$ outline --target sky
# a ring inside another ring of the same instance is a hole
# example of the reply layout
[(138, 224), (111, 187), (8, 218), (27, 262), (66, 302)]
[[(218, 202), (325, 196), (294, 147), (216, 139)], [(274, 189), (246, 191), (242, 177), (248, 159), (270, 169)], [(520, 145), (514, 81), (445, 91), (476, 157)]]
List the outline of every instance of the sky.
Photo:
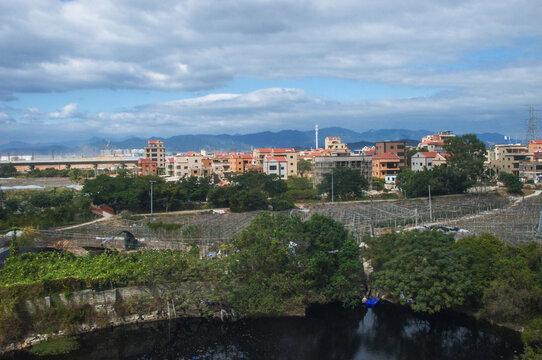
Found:
[(520, 138), (524, 137), (529, 105), (542, 108), (542, 1), (534, 0), (332, 0), (270, 0), (189, 0), (185, 1), (101, 0), (17, 0), (0, 3), (0, 142), (21, 141), (35, 143), (82, 140), (96, 136), (104, 139), (163, 137), (185, 134), (240, 134), (287, 129), (310, 130), (317, 124), (321, 127), (339, 126), (358, 131), (390, 128), (438, 130), (448, 129), (457, 132), (496, 132)]

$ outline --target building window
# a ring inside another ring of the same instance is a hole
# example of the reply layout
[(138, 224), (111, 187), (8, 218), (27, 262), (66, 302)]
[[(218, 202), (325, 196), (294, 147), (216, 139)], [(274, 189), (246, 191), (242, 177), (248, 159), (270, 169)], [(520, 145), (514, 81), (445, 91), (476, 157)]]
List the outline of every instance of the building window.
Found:
[(277, 170), (277, 166), (275, 165), (270, 165), (269, 168), (270, 171), (275, 171)]

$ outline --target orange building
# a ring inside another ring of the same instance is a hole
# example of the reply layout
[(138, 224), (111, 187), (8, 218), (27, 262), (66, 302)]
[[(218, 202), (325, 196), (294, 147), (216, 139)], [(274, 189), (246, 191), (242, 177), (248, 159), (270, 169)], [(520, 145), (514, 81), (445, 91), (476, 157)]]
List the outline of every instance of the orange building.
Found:
[(529, 153), (533, 153), (538, 150), (542, 150), (542, 140), (533, 140), (529, 142), (527, 152)]
[(229, 166), (229, 171), (237, 173), (244, 173), (248, 171), (252, 168), (252, 159), (253, 159), (252, 155), (244, 154), (239, 154), (235, 155), (231, 155), (229, 159), (228, 158)]
[(151, 159), (141, 158), (138, 162), (138, 176), (155, 175), (157, 175), (157, 163)]
[(400, 171), (400, 163), (401, 159), (396, 154), (392, 153), (384, 153), (372, 156), (372, 175), (373, 177), (385, 179), (386, 176), (395, 175)]

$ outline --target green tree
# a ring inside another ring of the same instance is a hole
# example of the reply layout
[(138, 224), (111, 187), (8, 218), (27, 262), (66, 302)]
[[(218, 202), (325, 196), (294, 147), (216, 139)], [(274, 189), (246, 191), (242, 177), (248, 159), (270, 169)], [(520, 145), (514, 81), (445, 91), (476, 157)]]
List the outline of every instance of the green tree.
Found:
[(17, 175), (17, 171), (14, 165), (10, 163), (6, 164), (0, 164), (0, 178), (14, 177)]
[(240, 190), (236, 192), (230, 197), (230, 201), (229, 203), (231, 211), (236, 212), (242, 212), (254, 210), (263, 210), (267, 209), (268, 203), (266, 195), (262, 191), (257, 189), (254, 189), (249, 191), (245, 190)]
[(519, 195), (523, 194), (523, 184), (519, 178), (515, 175), (510, 173), (504, 172), (500, 172), (499, 175), (499, 181), (501, 181), (507, 188), (509, 193), (514, 194), (519, 194)]
[(301, 159), (300, 159), (299, 158), (297, 166), (298, 172), (302, 177), (305, 173), (312, 171), (313, 167), (313, 165), (309, 160)]
[[(470, 294), (471, 286), (470, 273), (458, 260), (462, 255), (461, 250), (452, 248), (454, 242), (453, 237), (436, 231), (430, 232), (413, 231), (387, 235), (388, 248), (391, 252), (389, 258), (380, 260), (380, 268), (376, 268), (372, 276), (376, 289), (389, 293), (402, 303), (409, 303), (412, 309), (416, 311), (433, 312), (463, 304)], [(369, 247), (379, 247), (379, 239), (370, 242)], [(392, 246), (388, 245), (392, 242)]]
[(209, 202), (215, 207), (229, 207), (230, 203), (230, 197), (238, 190), (234, 187), (228, 186), (215, 186), (208, 191), (207, 197)]
[(329, 199), (331, 199), (332, 185), (332, 175), (333, 177), (333, 192), (335, 197), (340, 200), (352, 200), (361, 197), (364, 189), (365, 191), (368, 187), (368, 181), (363, 177), (358, 169), (353, 169), (345, 167), (335, 167), (332, 173), (324, 174), (324, 177), (322, 181), (318, 186), (318, 191), (321, 193), (329, 193)]
[(484, 169), (484, 162), (486, 158), (486, 145), (473, 134), (466, 134), (461, 136), (450, 137), (445, 140), (444, 148), (446, 152), (450, 154), (447, 165), (452, 168), (464, 172), (467, 177), (471, 182), (475, 182), (482, 174)]

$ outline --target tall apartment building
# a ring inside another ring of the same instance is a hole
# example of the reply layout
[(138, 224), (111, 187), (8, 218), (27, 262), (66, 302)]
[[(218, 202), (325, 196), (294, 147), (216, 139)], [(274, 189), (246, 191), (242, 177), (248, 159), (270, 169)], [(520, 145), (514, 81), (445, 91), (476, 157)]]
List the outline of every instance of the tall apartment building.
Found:
[(385, 154), (389, 154), (391, 153), (396, 155), (399, 159), (399, 168), (408, 168), (410, 164), (408, 164), (408, 159), (406, 147), (407, 143), (406, 141), (385, 141), (383, 142), (377, 142), (375, 145), (375, 155)]
[(507, 172), (519, 176), (520, 169), (520, 165), (522, 162), (529, 161), (532, 157), (532, 153), (527, 153), (527, 147), (519, 144), (512, 144), (510, 145), (496, 145), (487, 151), (487, 158), (486, 167), (493, 170), (497, 173), (502, 172)]
[(149, 140), (148, 145), (144, 148), (145, 152), (145, 158), (150, 159), (155, 162), (156, 162), (157, 166), (159, 172), (164, 172), (166, 167), (165, 148), (163, 142), (160, 140)]

